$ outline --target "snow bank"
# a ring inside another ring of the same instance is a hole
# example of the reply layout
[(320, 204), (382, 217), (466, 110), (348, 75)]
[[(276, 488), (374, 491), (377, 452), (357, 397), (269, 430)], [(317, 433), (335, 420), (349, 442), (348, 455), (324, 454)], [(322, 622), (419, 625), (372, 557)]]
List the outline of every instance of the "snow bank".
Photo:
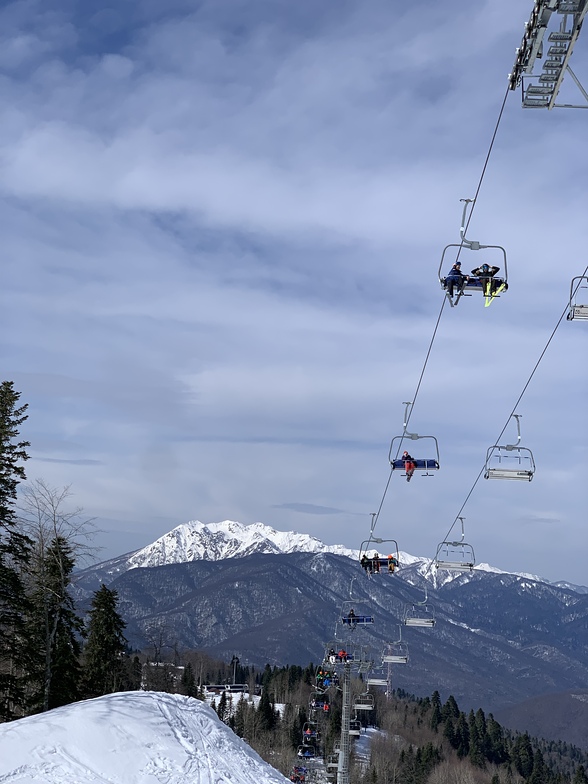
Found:
[(204, 703), (184, 696), (153, 692), (124, 692), (77, 703), (0, 726), (0, 782), (59, 784), (219, 784), (284, 784), (288, 780), (262, 760), (253, 750), (220, 721), (212, 709)]

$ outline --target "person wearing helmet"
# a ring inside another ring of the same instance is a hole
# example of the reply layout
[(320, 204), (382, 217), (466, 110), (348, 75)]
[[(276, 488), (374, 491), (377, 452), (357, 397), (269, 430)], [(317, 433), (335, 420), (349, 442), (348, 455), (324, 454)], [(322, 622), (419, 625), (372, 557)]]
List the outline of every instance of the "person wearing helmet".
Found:
[(461, 272), (461, 262), (456, 261), (447, 275), (445, 279), (445, 286), (450, 297), (453, 297), (454, 290), (455, 286), (458, 290), (460, 294), (465, 284), (470, 278)]
[(471, 271), (471, 274), (477, 277), (481, 280), (483, 293), (487, 296), (491, 296), (496, 289), (497, 288), (496, 283), (493, 278), (499, 270), (500, 268), (496, 266), (491, 266), (485, 263)]
[(416, 463), (415, 465), (414, 459), (407, 451), (403, 451), (402, 460), (404, 461), (406, 476), (406, 481), (410, 482), (416, 468)]

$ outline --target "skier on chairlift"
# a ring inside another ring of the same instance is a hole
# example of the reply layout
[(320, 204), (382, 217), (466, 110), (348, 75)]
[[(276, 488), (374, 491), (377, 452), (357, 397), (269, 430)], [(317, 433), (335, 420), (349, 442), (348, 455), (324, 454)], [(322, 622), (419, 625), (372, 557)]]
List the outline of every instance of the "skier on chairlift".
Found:
[(498, 287), (497, 282), (492, 279), (500, 269), (498, 266), (491, 266), (485, 263), (471, 271), (471, 275), (478, 277), (482, 283), (482, 289), (485, 296), (489, 296), (493, 295)]

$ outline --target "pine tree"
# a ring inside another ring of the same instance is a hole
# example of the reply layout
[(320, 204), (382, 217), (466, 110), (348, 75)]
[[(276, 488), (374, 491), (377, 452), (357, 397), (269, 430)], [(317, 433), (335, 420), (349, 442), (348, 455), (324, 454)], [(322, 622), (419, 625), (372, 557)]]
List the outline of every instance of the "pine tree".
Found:
[(257, 710), (260, 718), (260, 729), (264, 731), (269, 731), (273, 729), (276, 723), (276, 716), (274, 708), (270, 700), (268, 689), (264, 687)]
[(123, 662), (126, 646), (126, 640), (123, 632), (126, 625), (117, 610), (118, 593), (103, 585), (94, 593), (87, 628), (87, 640), (84, 650), (84, 692), (87, 697), (94, 697), (115, 692), (120, 689), (123, 676)]
[(181, 693), (190, 697), (198, 697), (198, 689), (192, 665), (189, 661), (184, 668), (181, 681)]
[(28, 666), (29, 647), (26, 635), (25, 617), (29, 609), (22, 573), (30, 559), (30, 540), (17, 530), (14, 506), (19, 482), (26, 479), (24, 469), (20, 463), (28, 459), (26, 448), (30, 443), (26, 441), (16, 442), (20, 426), (27, 418), (27, 405), (18, 407), (20, 394), (14, 390), (12, 381), (0, 383), (0, 720), (9, 720), (23, 714), (25, 700), (24, 685), (24, 674)]
[(585, 769), (583, 765), (579, 765), (575, 772), (572, 784), (588, 784), (588, 777), (586, 773)]
[(36, 639), (37, 659), (31, 670), (31, 681), (36, 685), (30, 698), (30, 706), (35, 711), (44, 711), (70, 703), (80, 697), (79, 686), (81, 671), (79, 660), (81, 648), (79, 639), (83, 632), (83, 623), (76, 613), (73, 600), (69, 592), (74, 563), (71, 545), (61, 537), (56, 537), (48, 546), (38, 563), (34, 589), (31, 599), (33, 606), (31, 617), (31, 635)]
[(538, 748), (534, 753), (533, 764), (533, 768), (530, 776), (528, 779), (528, 784), (545, 784), (547, 777), (547, 773), (542, 753)]
[(487, 750), (487, 757), (490, 762), (499, 765), (509, 760), (509, 756), (502, 726), (495, 720), (492, 714), (489, 714), (486, 724), (487, 730), (488, 745)]
[(460, 714), (459, 708), (455, 699), (451, 694), (442, 709), (442, 719), (445, 721), (447, 718), (458, 719)]
[(528, 733), (518, 736), (512, 748), (512, 758), (516, 769), (519, 774), (525, 778), (530, 777), (533, 769), (534, 757), (531, 742)]
[(460, 712), (455, 731), (457, 745), (456, 748), (458, 757), (462, 758), (468, 755), (470, 746), (469, 739), (469, 733), (468, 724), (465, 717), (465, 714)]
[(430, 721), (430, 725), (433, 730), (437, 733), (438, 727), (442, 720), (441, 707), (441, 701), (439, 692), (435, 691), (432, 696), (432, 711)]

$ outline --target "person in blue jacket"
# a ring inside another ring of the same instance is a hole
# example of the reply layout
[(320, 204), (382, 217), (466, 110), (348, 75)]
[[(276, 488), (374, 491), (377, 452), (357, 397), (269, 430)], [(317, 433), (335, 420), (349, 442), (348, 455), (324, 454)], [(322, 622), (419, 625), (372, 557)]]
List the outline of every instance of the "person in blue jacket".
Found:
[(445, 283), (449, 296), (453, 297), (454, 289), (456, 286), (459, 294), (469, 277), (465, 275), (461, 272), (461, 262), (457, 261), (453, 265), (450, 271), (445, 278)]

